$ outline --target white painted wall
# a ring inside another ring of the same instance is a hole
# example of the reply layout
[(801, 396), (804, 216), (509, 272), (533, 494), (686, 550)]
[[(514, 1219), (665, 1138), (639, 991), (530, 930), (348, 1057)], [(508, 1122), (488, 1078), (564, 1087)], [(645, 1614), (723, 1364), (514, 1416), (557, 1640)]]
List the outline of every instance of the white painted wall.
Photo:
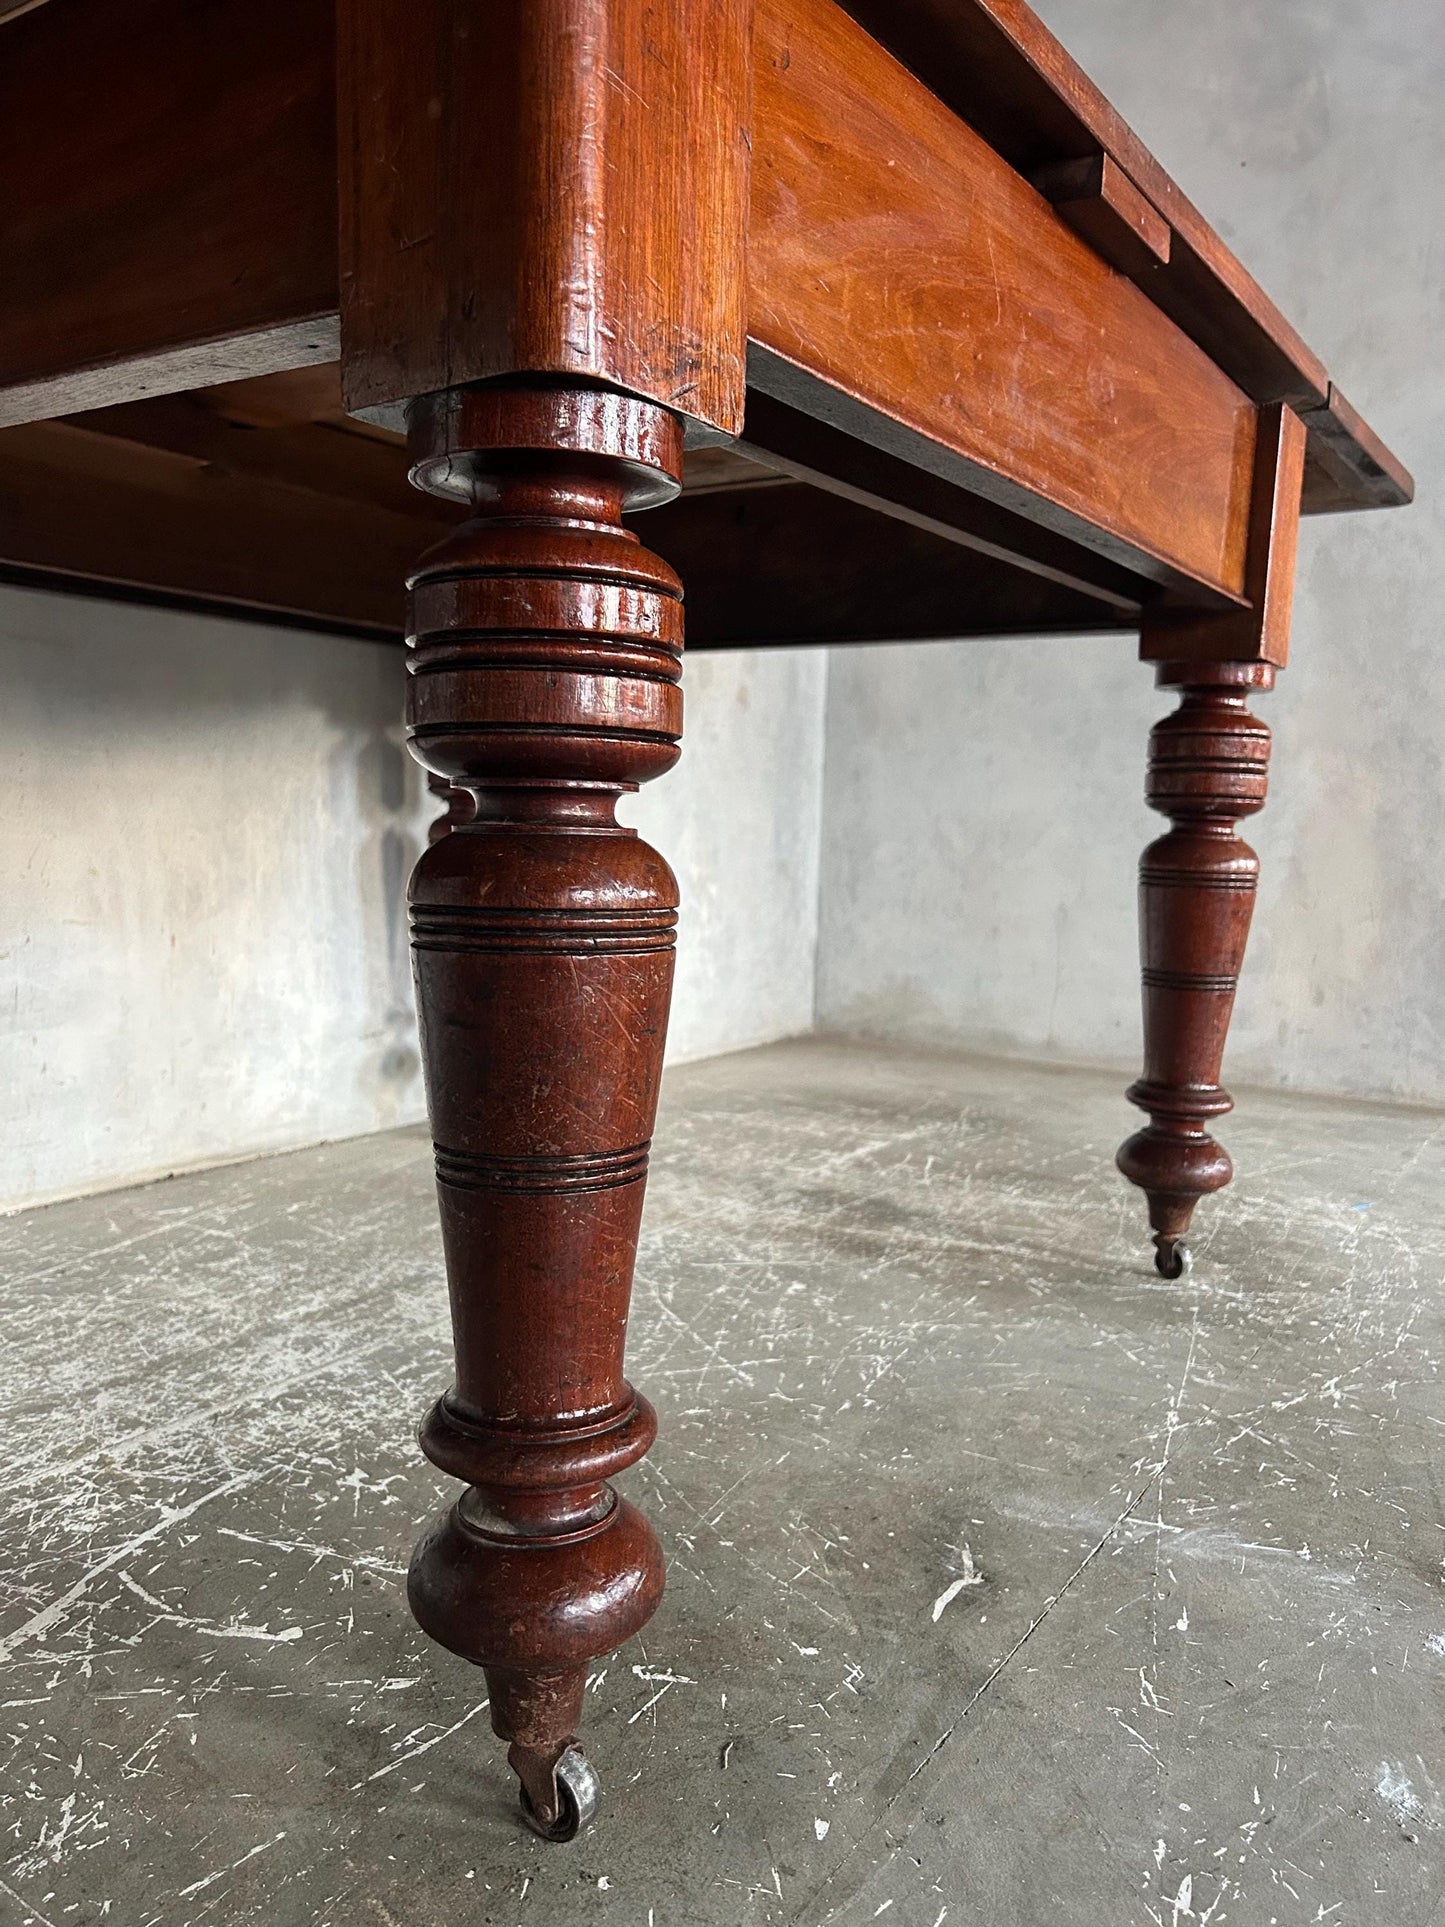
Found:
[[(7, 1096), (0, 1150), (0, 1206), (20, 1205), (253, 1152), (385, 1128), (423, 1115), (404, 919), (404, 883), (433, 811), (400, 738), (401, 657), (393, 648), (85, 599), (0, 589), (0, 1084)], [(807, 1028), (812, 1012), (825, 660), (818, 654), (696, 657), (687, 668), (689, 750), (680, 767), (627, 808), (678, 869), (684, 900), (673, 1051), (695, 1057)]]
[[(1226, 1065), (1227, 1079), (1445, 1102), (1445, 377), (1439, 354), (1445, 303), (1445, 201), (1437, 168), (1445, 47), (1440, 0), (1213, 0), (1034, 0), (1040, 11), (1337, 373), (1347, 393), (1416, 471), (1421, 499), (1413, 509), (1308, 522), (1303, 539), (1292, 666), (1256, 708), (1276, 731), (1271, 803), (1246, 832), (1265, 863), (1259, 905)], [(1076, 639), (834, 652), (830, 675), (818, 1009), (820, 1025), (897, 1039), (1135, 1066), (1139, 1034), (1133, 895), (1138, 850), (1163, 826), (1141, 803), (1147, 727), (1169, 705), (1125, 641)]]

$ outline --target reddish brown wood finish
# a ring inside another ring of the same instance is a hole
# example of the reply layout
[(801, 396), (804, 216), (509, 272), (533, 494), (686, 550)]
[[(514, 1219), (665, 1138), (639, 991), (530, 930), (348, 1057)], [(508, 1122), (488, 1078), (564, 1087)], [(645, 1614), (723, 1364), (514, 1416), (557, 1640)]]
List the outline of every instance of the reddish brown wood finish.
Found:
[(929, 469), (874, 446), (756, 390), (750, 391), (741, 450), (776, 470), (991, 557), (998, 558), (1071, 590), (1077, 589), (1119, 609), (1133, 611), (1151, 592), (1148, 584), (1130, 570), (1038, 523), (989, 501)]
[(1170, 273), (1159, 277), (1154, 296), (1256, 401), (1314, 406), (1323, 400), (1327, 378), (1322, 364), (1025, 0), (842, 0), (852, 13), (1020, 171), (1031, 176), (1052, 165), (1107, 156), (1170, 224)]
[[(377, 640), (403, 639), (403, 580), (416, 555), (461, 517), (461, 506), (408, 488), (404, 443), (343, 413), (335, 366), (302, 370), (0, 431), (0, 576), (39, 586), (106, 589), (187, 607), (298, 621)], [(814, 467), (804, 486), (723, 448), (702, 448), (686, 456), (683, 497), (649, 515), (648, 540), (689, 582), (690, 646), (705, 649), (763, 644), (1133, 628), (1150, 586), (914, 469), (881, 485), (939, 511), (935, 516), (878, 514), (876, 491), (843, 489)], [(939, 517), (960, 512), (992, 539), (953, 529)], [(807, 452), (830, 463), (842, 437)], [(76, 485), (84, 486), (87, 514), (75, 515)], [(761, 418), (781, 436), (776, 408)]]
[(747, 185), (752, 0), (488, 0), (345, 0), (338, 10), (342, 229), (340, 279), (346, 397), (352, 409), (383, 404), (489, 377), (527, 372), (605, 381), (653, 398), (726, 434), (741, 428), (745, 381), (744, 249)]
[(753, 357), (749, 378), (767, 392), (848, 426), (864, 440), (893, 439), (930, 465), (953, 460), (973, 489), (1172, 584), (1242, 592), (1256, 412), (1245, 395), (1143, 294), (1065, 225), (1036, 190), (829, 0), (759, 0), (756, 28), (749, 335), (768, 358)]
[(622, 1375), (628, 1304), (672, 980), (677, 889), (666, 862), (613, 816), (617, 797), (674, 764), (681, 727), (681, 599), (677, 576), (622, 526), (621, 515), (674, 494), (681, 471), (681, 423), (656, 405), (600, 391), (482, 387), (427, 399), (412, 408), (413, 475), (422, 487), (466, 490), (473, 517), (425, 558), (412, 579), (408, 715), (412, 749), (432, 772), (476, 798), (475, 817), (431, 845), (418, 864), (411, 891), (416, 980), (456, 1346), (456, 1383), (425, 1424), (423, 1449), (470, 1488), (418, 1548), (409, 1585), (416, 1618), (437, 1641), (487, 1669), (494, 1722), (537, 1812), (557, 1812), (556, 1765), (575, 1734), (588, 1662), (638, 1631), (655, 1609), (663, 1584), (662, 1555), (647, 1523), (606, 1481), (647, 1451), (656, 1420)]
[(1246, 607), (1228, 613), (1159, 611), (1145, 618), (1141, 642), (1141, 659), (1154, 662), (1183, 660), (1262, 661), (1281, 668), (1287, 663), (1307, 433), (1302, 422), (1288, 406), (1276, 403), (1260, 411), (1246, 553)]
[(1415, 490), (1410, 473), (1361, 420), (1283, 314), (1024, 0), (841, 0), (848, 10), (1021, 173), (1032, 177), (1073, 166), (1112, 167), (1169, 227), (1168, 259), (1144, 278), (1150, 296), (1258, 404), (1290, 403), (1311, 430), (1304, 513), (1409, 503)]
[(1245, 707), (1248, 690), (1272, 688), (1276, 668), (1286, 664), (1306, 442), (1305, 426), (1291, 408), (1281, 402), (1260, 410), (1246, 560), (1247, 608), (1230, 613), (1146, 612), (1141, 640), (1141, 657), (1159, 664), (1158, 682), (1184, 691), (1179, 710), (1152, 731), (1148, 789), (1149, 804), (1171, 818), (1172, 830), (1146, 850), (1139, 876), (1145, 1047), (1145, 1073), (1127, 1094), (1152, 1120), (1118, 1152), (1119, 1168), (1147, 1191), (1159, 1270), (1176, 1277), (1185, 1261), (1181, 1242), (1199, 1197), (1230, 1182), (1232, 1161), (1206, 1128), (1209, 1120), (1233, 1107), (1218, 1078), (1255, 898), (1259, 860), (1235, 832), (1236, 821), (1263, 808), (1268, 774), (1269, 732)]
[(648, 516), (649, 543), (675, 567), (688, 586), (688, 649), (955, 638), (966, 633), (1000, 635), (1132, 630), (1138, 619), (1138, 603), (1126, 605), (1073, 590), (904, 521), (889, 519), (832, 493), (785, 481), (778, 485), (688, 495)]
[[(662, 1591), (662, 1555), (646, 1521), (608, 1482), (647, 1451), (656, 1420), (623, 1376), (627, 1314), (672, 975), (677, 889), (664, 859), (615, 821), (616, 798), (674, 762), (680, 733), (681, 584), (664, 554), (684, 560), (707, 640), (738, 643), (1134, 623), (1182, 705), (1154, 730), (1149, 799), (1172, 823), (1142, 865), (1145, 1073), (1130, 1094), (1151, 1120), (1120, 1152), (1120, 1168), (1147, 1191), (1160, 1268), (1171, 1270), (1196, 1201), (1231, 1175), (1208, 1124), (1230, 1104), (1218, 1079), (1258, 870), (1234, 825), (1263, 804), (1269, 738), (1244, 705), (1283, 662), (1298, 508), (1407, 501), (1410, 479), (1343, 401), (1318, 362), (1020, 0), (755, 0), (677, 0), (262, 0), (226, 9), (178, 0), (57, 0), (7, 27), (0, 71), (0, 183), (8, 280), (26, 296), (0, 308), (0, 422), (99, 408), (99, 417), (21, 429), (0, 453), (0, 563), (327, 617), (380, 634), (397, 621), (399, 555), (438, 537), (411, 579), (409, 733), (450, 807), (412, 879), (416, 979), (456, 1348), (456, 1383), (424, 1424), (426, 1453), (468, 1488), (417, 1548), (409, 1589), (421, 1625), (487, 1673), (493, 1717), (542, 1827), (558, 1819), (588, 1663), (644, 1626)], [(177, 397), (178, 388), (335, 357), (339, 314), (348, 407), (409, 410), (414, 479), (449, 508), (404, 501), (388, 444), (323, 411), (295, 435), (254, 396)], [(792, 477), (659, 508), (654, 555), (623, 520), (676, 494), (684, 442), (738, 433), (747, 374), (748, 450)]]
[[(336, 356), (337, 306), (334, 0), (260, 0), (223, 12), (177, 0), (66, 0), (9, 23), (0, 68), (0, 200), (8, 286), (24, 295), (0, 304), (0, 423), (29, 421)], [(1306, 512), (1408, 502), (1409, 474), (1358, 418), (1280, 314), (1020, 0), (849, 0), (849, 7), (1018, 173), (1106, 157), (1171, 227), (1170, 263), (1147, 282), (1149, 297), (1255, 401), (1290, 400), (1311, 429)], [(443, 249), (466, 233), (467, 210), (498, 189), (500, 146), (453, 181), (441, 207), (450, 241), (424, 223), (377, 236), (368, 259)], [(599, 352), (658, 374), (684, 361), (629, 324), (612, 279), (598, 328), (622, 333)], [(702, 171), (692, 203), (672, 206), (669, 178), (643, 177), (643, 211), (623, 211), (628, 235), (656, 235), (710, 203)], [(695, 167), (722, 118), (705, 92), (696, 135), (678, 128), (683, 168)], [(631, 240), (612, 239), (592, 257), (628, 261), (642, 316), (650, 290)], [(698, 309), (719, 290), (708, 273), (696, 291), (682, 275), (680, 293)], [(450, 297), (419, 315), (435, 348)], [(425, 205), (427, 182), (402, 190), (397, 213)], [(759, 311), (776, 298), (754, 274), (748, 303)], [(826, 221), (830, 195), (824, 190), (800, 214)], [(708, 215), (700, 236), (732, 226), (724, 207)], [(775, 37), (754, 54), (757, 74), (780, 53)], [(887, 152), (877, 155), (876, 189), (887, 194)], [(548, 0), (529, 20), (558, 19), (560, 0)], [(709, 24), (731, 16), (731, 0), (706, 10)], [(464, 260), (457, 271), (474, 293), (481, 281)], [(705, 38), (698, 57), (719, 58), (722, 43)], [(832, 332), (826, 302), (808, 324)], [(405, 21), (410, 46), (425, 7)], [(867, 169), (853, 142), (846, 169)], [(483, 117), (459, 131), (461, 153)], [(459, 313), (463, 336), (484, 323)], [(490, 30), (508, 8), (483, 9)], [(873, 269), (887, 282), (886, 250)]]
[(1034, 174), (1034, 184), (1061, 216), (1111, 265), (1148, 288), (1158, 269), (1169, 262), (1172, 235), (1167, 221), (1107, 153), (1101, 153), (1081, 160), (1057, 163)]
[[(399, 638), (403, 629), (405, 568), (444, 524), (410, 491), (395, 485), (390, 508), (356, 499), (366, 466), (365, 449), (359, 451), (352, 494), (342, 498), (323, 486), (292, 485), (218, 460), (207, 461), (76, 423), (34, 423), (0, 433), (0, 565), (55, 586), (74, 579), (247, 612), (272, 612), (365, 634)], [(267, 436), (235, 437), (237, 456), (262, 455)]]
[(331, 0), (259, 0), (242, 7), (198, 5), (192, 0), (63, 0), (6, 24), (0, 48), (0, 229), (5, 291), (0, 303), (0, 422), (25, 421), (336, 356), (336, 165)]
[(1234, 1167), (1206, 1127), (1233, 1104), (1220, 1082), (1222, 1059), (1256, 893), (1259, 859), (1235, 833), (1236, 822), (1264, 807), (1270, 747), (1269, 730), (1247, 709), (1248, 692), (1272, 688), (1275, 671), (1268, 663), (1161, 664), (1158, 683), (1181, 690), (1180, 708), (1157, 724), (1151, 735), (1147, 800), (1170, 820), (1171, 829), (1145, 851), (1139, 875), (1145, 1045), (1144, 1073), (1127, 1094), (1151, 1118), (1148, 1126), (1130, 1138), (1117, 1154), (1120, 1171), (1147, 1192), (1159, 1270), (1175, 1277), (1183, 1264), (1179, 1248), (1199, 1197), (1228, 1184)]
[(1414, 479), (1332, 381), (1326, 404), (1305, 411), (1302, 417), (1309, 431), (1304, 486), (1303, 513), (1319, 514), (1407, 504), (1414, 498)]
[(470, 792), (453, 786), (445, 776), (429, 771), (427, 775), (428, 790), (445, 803), (445, 809), (429, 825), (428, 842), (433, 844), (462, 824), (474, 820), (475, 802)]

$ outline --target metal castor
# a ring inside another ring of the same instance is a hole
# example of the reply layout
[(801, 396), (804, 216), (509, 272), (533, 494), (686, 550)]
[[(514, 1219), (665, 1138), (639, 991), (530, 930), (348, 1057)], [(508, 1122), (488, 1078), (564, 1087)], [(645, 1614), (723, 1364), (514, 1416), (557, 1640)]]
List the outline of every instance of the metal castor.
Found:
[(525, 1822), (540, 1838), (553, 1842), (569, 1842), (596, 1816), (600, 1795), (600, 1785), (597, 1775), (581, 1749), (575, 1746), (568, 1746), (558, 1760), (554, 1771), (559, 1808), (556, 1818), (549, 1822), (538, 1813), (524, 1783), (519, 1788), (519, 1801)]
[(1155, 1267), (1160, 1276), (1169, 1280), (1177, 1280), (1192, 1270), (1193, 1260), (1190, 1248), (1183, 1242), (1161, 1237), (1157, 1239), (1154, 1259)]

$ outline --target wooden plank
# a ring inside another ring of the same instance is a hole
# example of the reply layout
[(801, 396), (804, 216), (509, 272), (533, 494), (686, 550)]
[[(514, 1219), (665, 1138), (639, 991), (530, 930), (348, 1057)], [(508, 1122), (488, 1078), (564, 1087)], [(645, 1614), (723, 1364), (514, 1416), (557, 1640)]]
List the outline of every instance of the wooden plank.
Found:
[(689, 652), (713, 648), (1133, 631), (1138, 611), (1128, 611), (826, 492), (796, 482), (779, 486), (687, 495), (638, 519), (638, 533), (677, 570), (687, 586), (687, 645)]
[(1261, 412), (1250, 517), (1246, 585), (1250, 608), (1225, 614), (1173, 613), (1162, 607), (1146, 614), (1141, 641), (1141, 659), (1156, 662), (1197, 661), (1263, 662), (1282, 668), (1287, 663), (1306, 443), (1305, 425), (1288, 406), (1277, 404)]
[(260, 0), (243, 8), (193, 5), (191, 0), (87, 0), (42, 7), (7, 25), (0, 77), (0, 231), (8, 296), (0, 313), (0, 423), (336, 356), (334, 103), (329, 0)]
[[(435, 501), (410, 487), (405, 437), (346, 414), (341, 399), (338, 363), (219, 385), (210, 389), (103, 408), (66, 418), (71, 427), (237, 472), (326, 495), (338, 503), (353, 500), (405, 516), (437, 511)], [(777, 485), (790, 479), (729, 445), (703, 446), (685, 456), (683, 486), (686, 492)]]
[(1158, 270), (1169, 262), (1171, 241), (1169, 224), (1110, 156), (1102, 153), (1081, 160), (1056, 163), (1034, 175), (1033, 183), (1066, 222), (1111, 265), (1148, 289)]
[[(1305, 417), (1313, 444), (1331, 432), (1316, 414), (1328, 406), (1332, 385), (1322, 364), (1258, 283), (1024, 0), (840, 0), (841, 4), (1021, 172), (1032, 175), (1051, 166), (1108, 155), (1155, 208), (1171, 229), (1170, 262), (1148, 282), (1151, 296), (1257, 403), (1287, 402)], [(1403, 505), (1414, 497), (1409, 471), (1370, 434), (1368, 441), (1337, 440), (1335, 488), (1320, 491), (1320, 509)]]
[(1108, 153), (1170, 224), (1175, 240), (1172, 276), (1162, 284), (1212, 337), (1206, 344), (1240, 386), (1257, 401), (1287, 399), (1307, 405), (1324, 401), (1327, 377), (1322, 364), (1025, 0), (841, 0), (841, 4), (1022, 173), (1032, 175), (1052, 164)]
[(202, 466), (248, 476), (258, 483), (272, 482), (326, 496), (340, 508), (348, 503), (410, 518), (425, 511), (408, 482), (405, 449), (393, 442), (328, 424), (296, 421), (257, 432), (254, 426), (235, 420), (216, 396), (186, 394), (121, 405), (68, 418), (68, 425), (147, 449), (185, 457)]
[(0, 388), (0, 426), (56, 419), (76, 413), (149, 396), (165, 396), (226, 381), (259, 378), (317, 365), (334, 365), (340, 349), (337, 316), (319, 316), (293, 325), (280, 322), (241, 334), (133, 354)]
[(296, 617), (361, 633), (400, 634), (406, 574), (447, 525), (417, 497), (411, 514), (397, 514), (239, 471), (64, 422), (13, 427), (0, 435), (0, 564), (19, 570), (259, 613)]
[(733, 443), (702, 447), (684, 453), (683, 490), (688, 493), (774, 485), (786, 482), (789, 478)]
[(743, 438), (736, 447), (751, 460), (874, 511), (1043, 578), (1126, 616), (1134, 616), (1154, 592), (1149, 582), (1102, 556), (939, 476), (788, 407), (754, 389), (750, 394)]
[(528, 372), (601, 380), (657, 400), (714, 430), (732, 434), (741, 426), (745, 376), (745, 284), (751, 0), (447, 0), (342, 0), (339, 9), (342, 348), (347, 406), (364, 409), (490, 377)]
[(399, 448), (404, 445), (404, 434), (392, 433), (347, 414), (342, 398), (339, 360), (328, 364), (302, 367), (209, 386), (203, 397), (206, 404), (229, 420), (255, 427), (290, 427), (305, 423), (322, 423)]
[(1332, 382), (1327, 404), (1303, 415), (1309, 433), (1303, 512), (1309, 514), (1401, 505), (1414, 499), (1414, 479)]
[(830, 395), (852, 403), (830, 418), (871, 440), (894, 431), (925, 465), (946, 450), (980, 493), (1121, 560), (1132, 558), (1163, 581), (1191, 580), (1230, 593), (1242, 589), (1255, 412), (1245, 396), (1130, 283), (1110, 270), (994, 152), (829, 0), (759, 0), (748, 330), (772, 358), (751, 363), (750, 377), (769, 392), (829, 419)]

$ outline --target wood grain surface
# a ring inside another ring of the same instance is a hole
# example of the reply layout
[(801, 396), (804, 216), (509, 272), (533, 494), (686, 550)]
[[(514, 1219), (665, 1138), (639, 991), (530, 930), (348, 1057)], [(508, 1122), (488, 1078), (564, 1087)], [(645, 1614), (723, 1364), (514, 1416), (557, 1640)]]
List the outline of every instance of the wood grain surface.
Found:
[(491, 0), (338, 0), (341, 217), (340, 287), (348, 406), (378, 405), (488, 377), (531, 372), (602, 380), (650, 397), (727, 434), (741, 427), (745, 376), (745, 277), (751, 0)]
[(1244, 394), (1138, 290), (1098, 258), (1042, 197), (830, 0), (760, 0), (757, 29), (749, 333), (786, 367), (798, 368), (859, 404), (857, 412), (936, 443), (971, 465), (975, 487), (1027, 512), (1026, 496), (1056, 506), (1075, 532), (1095, 529), (1104, 548), (1130, 548), (1216, 588), (1242, 589), (1255, 411)]
[(622, 523), (622, 514), (674, 496), (682, 476), (682, 425), (660, 405), (597, 390), (470, 388), (435, 397), (412, 412), (413, 477), (426, 486), (467, 487), (469, 517), (421, 560), (409, 583), (407, 714), (409, 744), (423, 766), (475, 798), (474, 819), (433, 843), (417, 864), (409, 890), (418, 1011), (454, 1332), (456, 1378), (422, 1429), (427, 1456), (469, 1487), (417, 1547), (407, 1589), (419, 1623), (445, 1647), (486, 1668), (492, 1720), (535, 1814), (559, 1815), (558, 1763), (574, 1741), (590, 1664), (644, 1626), (663, 1591), (662, 1549), (643, 1516), (607, 1483), (649, 1449), (657, 1419), (624, 1378), (624, 1340), (673, 976), (678, 886), (664, 858), (613, 816), (617, 798), (675, 764), (681, 730), (682, 591), (675, 573)]
[(40, 8), (7, 25), (0, 49), (0, 241), (6, 285), (0, 305), (0, 422), (34, 418), (336, 356), (336, 168), (329, 0), (258, 0), (242, 9), (195, 5), (189, 0), (69, 0)]
[(1175, 612), (1161, 606), (1145, 615), (1140, 654), (1145, 661), (1263, 662), (1282, 668), (1288, 660), (1306, 437), (1305, 425), (1290, 407), (1277, 403), (1261, 410), (1253, 477), (1246, 560), (1246, 608), (1226, 613)]

